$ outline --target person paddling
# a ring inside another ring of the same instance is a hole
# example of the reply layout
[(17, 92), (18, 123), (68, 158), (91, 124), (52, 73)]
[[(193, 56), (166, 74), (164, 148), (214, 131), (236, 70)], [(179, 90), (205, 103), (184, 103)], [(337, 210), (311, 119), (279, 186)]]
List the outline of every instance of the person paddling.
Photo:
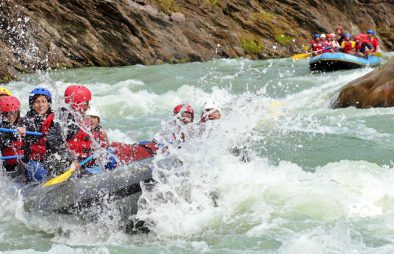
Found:
[(373, 48), (372, 44), (370, 43), (368, 39), (362, 38), (362, 36), (361, 35), (357, 35), (354, 37), (355, 41), (355, 55), (362, 56), (366, 56)]
[(330, 46), (333, 51), (334, 52), (338, 51), (339, 47), (340, 49), (340, 44), (338, 42), (336, 38), (335, 33), (331, 33), (330, 36), (331, 34), (330, 38), (331, 36), (331, 41)]
[[(0, 98), (1, 128), (17, 129), (19, 132), (9, 133), (0, 132), (0, 148), (2, 156), (23, 156), (24, 152), (22, 148), (23, 144), (21, 136), (25, 134), (25, 129), (21, 126), (23, 125), (22, 121), (23, 119), (20, 114), (20, 101), (16, 97), (9, 95)], [(14, 177), (15, 176), (20, 175), (21, 169), (20, 159), (14, 158), (16, 159), (8, 159), (3, 161), (2, 164), (6, 170), (7, 173)]]
[[(87, 110), (86, 114), (89, 118), (88, 120), (91, 133), (93, 136), (93, 145), (92, 149), (95, 150), (95, 153), (102, 148), (106, 149), (106, 154), (102, 154), (105, 160), (101, 160), (101, 164), (105, 166), (103, 167), (111, 170), (116, 168), (118, 164), (117, 163), (117, 157), (116, 159), (114, 149), (110, 145), (108, 137), (107, 131), (103, 129), (100, 123), (101, 119), (100, 113), (95, 107), (91, 107)], [(101, 166), (99, 165), (94, 165), (100, 169), (96, 170), (97, 172), (101, 172)]]
[(90, 107), (86, 114), (89, 118), (89, 122), (91, 131), (93, 135), (94, 140), (102, 147), (107, 148), (109, 145), (108, 135), (106, 130), (103, 129), (100, 123), (100, 113), (96, 108)]
[(185, 127), (194, 121), (194, 112), (193, 108), (189, 105), (185, 104), (178, 104), (173, 110), (173, 114), (175, 122), (177, 126), (177, 131), (173, 133), (173, 137), (175, 141), (185, 142), (186, 136), (190, 136), (191, 132), (191, 129)]
[(370, 43), (372, 44), (373, 48), (369, 53), (374, 53), (379, 51), (379, 42), (377, 38), (375, 36), (375, 31), (371, 29), (370, 28), (367, 32), (368, 38)]
[(31, 91), (29, 98), (29, 105), (30, 109), (27, 113), (23, 121), (25, 127), (28, 130), (42, 133), (41, 137), (26, 135), (24, 138), (24, 152), (25, 156), (23, 160), (28, 164), (27, 177), (28, 181), (46, 181), (50, 177), (56, 176), (62, 170), (72, 163), (74, 163), (77, 168), (78, 162), (75, 158), (67, 149), (62, 138), (60, 125), (54, 121), (54, 114), (51, 109), (52, 97), (50, 91), (44, 88), (36, 88)]
[(348, 33), (346, 33), (345, 36), (345, 40), (343, 41), (342, 42), (341, 46), (343, 53), (354, 54), (355, 52), (355, 42), (351, 40), (351, 35)]
[(92, 98), (90, 90), (86, 87), (81, 85), (72, 85), (67, 87), (64, 93), (65, 104), (66, 103), (68, 107), (62, 107), (60, 111), (60, 120), (65, 130), (64, 136), (65, 135), (67, 146), (69, 149), (79, 161), (83, 160), (90, 156), (92, 149), (92, 141), (89, 132), (88, 121), (87, 123), (86, 113), (90, 106), (89, 104)]
[(190, 105), (186, 104), (180, 104), (175, 106), (172, 112), (173, 114), (173, 120), (165, 122), (165, 126), (163, 126), (163, 130), (155, 135), (154, 141), (159, 147), (163, 147), (163, 151), (167, 151), (168, 145), (170, 144), (175, 147), (181, 148), (183, 143), (185, 142), (187, 137), (194, 136), (194, 131), (190, 125), (194, 120), (194, 110)]
[[(219, 106), (214, 102), (212, 101), (208, 101), (204, 104), (200, 120), (198, 124), (198, 135), (200, 138), (203, 134), (207, 137), (211, 134), (209, 133), (215, 125), (209, 124), (206, 122), (211, 121), (215, 121), (221, 119), (221, 114)], [(207, 129), (209, 129), (209, 131), (207, 134)]]
[(345, 36), (343, 28), (342, 26), (338, 26), (336, 29), (336, 31), (337, 35), (338, 35), (336, 39), (337, 39), (339, 45), (342, 45), (342, 43), (345, 39), (346, 35)]
[(316, 34), (315, 33), (314, 38), (311, 42), (310, 47), (309, 45), (308, 51), (311, 50), (312, 50), (312, 56), (315, 56), (323, 53), (323, 44), (320, 37), (320, 34)]
[(201, 115), (200, 123), (204, 123), (208, 121), (209, 120), (217, 120), (221, 118), (221, 115), (219, 107), (213, 102), (212, 102), (209, 101), (204, 104), (203, 111)]

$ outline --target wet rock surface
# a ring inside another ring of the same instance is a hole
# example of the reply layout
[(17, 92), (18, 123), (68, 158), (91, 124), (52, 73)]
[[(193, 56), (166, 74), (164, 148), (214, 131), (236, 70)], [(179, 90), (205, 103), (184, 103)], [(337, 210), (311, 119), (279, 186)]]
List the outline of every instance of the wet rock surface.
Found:
[(370, 28), (375, 29), (383, 42), (382, 47), (388, 50), (394, 49), (394, 5), (391, 1), (375, 0), (326, 1), (308, 0), (295, 1), (285, 0), (259, 0), (204, 0), (200, 1), (184, 0), (140, 0), (136, 1), (128, 0), (106, 1), (93, 0), (47, 1), (21, 0), (0, 0), (0, 81), (5, 82), (16, 77), (17, 73), (52, 68), (50, 69), (90, 66), (115, 66), (135, 64), (144, 64), (177, 63), (206, 60), (223, 57), (230, 58), (246, 56), (255, 59), (285, 57), (302, 51), (310, 39), (310, 34), (316, 32), (332, 32), (338, 24), (342, 24), (347, 32), (358, 33)]
[(383, 107), (394, 107), (394, 58), (391, 58), (391, 60), (381, 67), (349, 83), (341, 89), (337, 98), (333, 104), (333, 108), (343, 108), (352, 106), (358, 108)]

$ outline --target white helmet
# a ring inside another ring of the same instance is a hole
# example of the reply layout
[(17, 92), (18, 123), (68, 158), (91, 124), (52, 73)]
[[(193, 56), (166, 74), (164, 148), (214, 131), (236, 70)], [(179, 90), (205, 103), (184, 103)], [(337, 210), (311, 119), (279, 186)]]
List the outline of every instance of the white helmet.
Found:
[(325, 34), (321, 34), (320, 37), (322, 38), (326, 38), (326, 35)]
[(86, 115), (89, 116), (94, 116), (99, 118), (100, 120), (101, 115), (100, 117), (100, 113), (96, 108), (92, 107), (91, 107), (87, 110)]
[(204, 110), (211, 109), (215, 109), (219, 111), (220, 113), (220, 109), (219, 107), (214, 101), (210, 100), (206, 102), (203, 107)]

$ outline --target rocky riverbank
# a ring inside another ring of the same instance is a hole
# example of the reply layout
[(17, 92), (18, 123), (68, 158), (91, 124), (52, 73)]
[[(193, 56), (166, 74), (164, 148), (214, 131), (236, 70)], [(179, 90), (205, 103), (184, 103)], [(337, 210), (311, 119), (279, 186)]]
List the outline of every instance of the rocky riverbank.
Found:
[(0, 0), (0, 82), (6, 82), (15, 78), (19, 73), (43, 69), (69, 68), (87, 66), (114, 66), (136, 64), (144, 64), (177, 63), (193, 61), (201, 61), (223, 57), (230, 58), (247, 56), (256, 59), (284, 57), (301, 51), (310, 39), (310, 34), (316, 32), (333, 32), (336, 25), (342, 24), (347, 32), (356, 33), (371, 28), (376, 30), (382, 42), (382, 48), (394, 50), (394, 4), (385, 0), (336, 1), (302, 0), (298, 1), (284, 0), (203, 0), (199, 1), (185, 0), (131, 0), (101, 1), (95, 0), (45, 1), (23, 0)]
[(394, 58), (391, 58), (390, 61), (380, 68), (373, 71), (349, 83), (341, 89), (338, 96), (333, 104), (333, 108), (343, 108), (352, 106), (358, 108), (383, 107), (394, 107)]

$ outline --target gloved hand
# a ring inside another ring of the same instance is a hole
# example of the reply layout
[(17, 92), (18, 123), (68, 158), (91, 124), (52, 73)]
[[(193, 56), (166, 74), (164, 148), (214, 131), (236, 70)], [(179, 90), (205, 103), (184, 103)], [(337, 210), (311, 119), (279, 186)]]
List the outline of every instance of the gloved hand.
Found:
[(27, 173), (27, 177), (29, 181), (46, 181), (47, 179), (47, 171), (44, 167), (42, 163), (41, 163), (37, 161), (31, 160), (28, 162)]
[(115, 169), (117, 166), (117, 158), (116, 158), (114, 149), (111, 147), (110, 146), (107, 150), (109, 154), (107, 158), (107, 162), (105, 166), (106, 169), (111, 170)]

